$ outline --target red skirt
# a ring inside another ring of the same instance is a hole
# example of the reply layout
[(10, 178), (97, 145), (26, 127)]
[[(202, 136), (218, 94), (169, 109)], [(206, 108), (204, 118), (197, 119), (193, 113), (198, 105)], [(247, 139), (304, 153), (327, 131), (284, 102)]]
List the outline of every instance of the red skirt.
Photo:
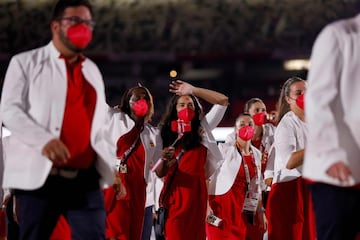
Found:
[(71, 240), (71, 231), (70, 227), (67, 222), (65, 218), (61, 215), (53, 232), (50, 238), (50, 240)]
[(316, 239), (316, 230), (315, 219), (312, 204), (310, 193), (303, 179), (301, 177), (287, 182), (281, 182), (273, 184), (269, 195), (266, 212), (268, 223), (268, 239), (271, 240), (285, 239), (300, 240), (311, 240)]

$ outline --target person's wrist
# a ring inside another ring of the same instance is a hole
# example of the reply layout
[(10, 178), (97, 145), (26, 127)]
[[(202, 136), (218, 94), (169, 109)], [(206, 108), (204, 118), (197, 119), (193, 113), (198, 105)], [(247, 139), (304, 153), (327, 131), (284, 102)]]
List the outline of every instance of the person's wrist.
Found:
[(260, 213), (264, 213), (265, 212), (265, 208), (262, 206), (258, 208), (258, 212)]

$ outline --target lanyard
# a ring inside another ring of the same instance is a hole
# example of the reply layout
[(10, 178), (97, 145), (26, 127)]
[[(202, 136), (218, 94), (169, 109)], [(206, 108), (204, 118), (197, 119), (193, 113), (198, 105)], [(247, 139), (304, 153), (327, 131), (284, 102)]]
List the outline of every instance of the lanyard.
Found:
[(245, 173), (247, 183), (248, 191), (250, 188), (250, 176), (248, 166), (244, 160), (243, 158), (243, 160)]
[[(244, 152), (240, 150), (240, 145), (239, 147), (238, 142), (236, 142), (236, 147), (238, 151), (242, 158), (242, 161), (244, 165), (244, 168), (245, 174), (247, 185), (248, 190), (250, 190), (250, 185), (251, 181), (250, 177), (249, 168), (246, 162), (244, 157), (245, 155), (245, 153)], [(254, 158), (253, 153), (250, 149), (250, 155), (252, 159), (253, 162), (254, 160)], [(255, 168), (255, 177), (257, 176), (256, 172), (257, 170), (255, 166)]]
[(175, 168), (170, 177), (168, 182), (167, 182), (166, 186), (164, 186), (163, 190), (160, 194), (159, 201), (160, 199), (159, 204), (161, 206), (163, 206), (164, 201), (165, 197), (167, 194), (171, 184), (174, 178), (176, 172), (180, 163), (182, 157), (185, 151), (186, 150), (182, 149), (181, 150), (177, 155), (176, 157), (177, 163), (175, 166)]
[(122, 164), (126, 164), (126, 162), (128, 159), (128, 158), (134, 149), (138, 142), (140, 138), (140, 136), (139, 134), (131, 146), (124, 152), (122, 156), (118, 158), (119, 160)]

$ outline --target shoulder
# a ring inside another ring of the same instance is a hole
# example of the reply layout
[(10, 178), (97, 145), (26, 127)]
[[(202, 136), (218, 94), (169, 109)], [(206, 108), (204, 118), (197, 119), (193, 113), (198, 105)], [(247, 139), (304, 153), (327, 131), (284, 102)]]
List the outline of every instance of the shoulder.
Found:
[(48, 45), (44, 46), (26, 51), (22, 52), (17, 54), (12, 57), (12, 61), (16, 61), (20, 62), (24, 64), (29, 63), (40, 63), (49, 58), (50, 54), (50, 50)]
[(279, 133), (287, 132), (288, 130), (293, 128), (294, 120), (294, 113), (290, 111), (284, 115), (278, 124), (275, 131), (275, 135), (279, 135)]
[(144, 130), (152, 134), (158, 134), (159, 132), (159, 128), (154, 126), (153, 125), (149, 123), (145, 123), (144, 128)]
[(333, 22), (327, 25), (323, 28), (318, 36), (316, 41), (328, 44), (331, 42), (335, 42), (343, 39), (347, 39), (347, 36), (350, 35), (356, 34), (360, 32), (360, 14), (356, 16), (351, 18), (343, 19)]

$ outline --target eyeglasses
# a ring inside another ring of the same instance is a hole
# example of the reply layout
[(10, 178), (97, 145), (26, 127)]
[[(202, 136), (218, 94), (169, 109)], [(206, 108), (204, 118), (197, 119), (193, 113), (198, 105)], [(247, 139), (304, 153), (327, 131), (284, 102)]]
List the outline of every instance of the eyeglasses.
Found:
[(69, 22), (71, 26), (84, 23), (85, 24), (92, 29), (95, 27), (95, 22), (91, 20), (86, 20), (81, 18), (77, 16), (70, 16), (72, 17), (68, 17), (58, 18), (58, 21), (67, 21)]

